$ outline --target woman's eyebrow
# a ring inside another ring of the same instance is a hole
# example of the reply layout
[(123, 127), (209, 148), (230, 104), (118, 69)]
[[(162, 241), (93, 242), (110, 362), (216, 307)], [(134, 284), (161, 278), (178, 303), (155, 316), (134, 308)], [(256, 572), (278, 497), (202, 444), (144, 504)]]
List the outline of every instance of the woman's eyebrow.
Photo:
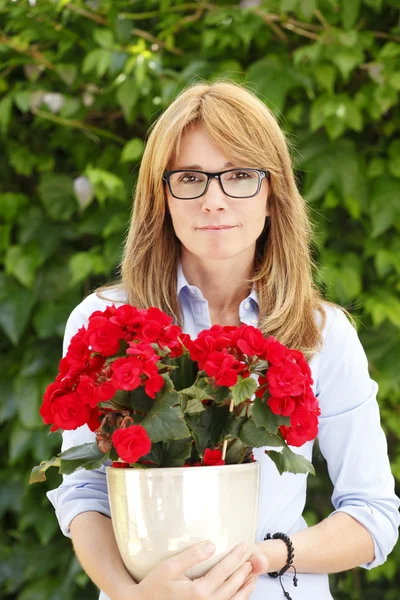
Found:
[[(196, 164), (192, 165), (186, 165), (175, 167), (174, 171), (175, 170), (192, 170), (190, 169), (199, 170), (203, 170), (201, 166)], [(223, 169), (235, 166), (230, 162), (229, 162), (224, 165)]]

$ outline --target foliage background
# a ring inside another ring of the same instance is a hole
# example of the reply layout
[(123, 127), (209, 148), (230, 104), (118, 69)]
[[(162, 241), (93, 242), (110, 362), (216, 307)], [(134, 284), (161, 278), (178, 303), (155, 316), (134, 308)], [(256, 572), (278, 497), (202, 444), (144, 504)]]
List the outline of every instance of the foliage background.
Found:
[[(146, 131), (165, 106), (185, 86), (197, 78), (225, 77), (248, 84), (275, 111), (292, 144), (299, 184), (311, 208), (317, 232), (316, 257), (320, 265), (316, 277), (329, 298), (351, 308), (358, 321), (359, 334), (369, 357), (372, 376), (379, 382), (382, 422), (388, 437), (393, 473), (400, 480), (400, 235), (400, 140), (395, 138), (399, 130), (400, 52), (399, 0), (266, 0), (262, 2), (185, 2), (166, 0), (19, 1), (0, 0), (0, 220), (0, 252), (3, 268), (0, 277), (0, 428), (1, 465), (0, 482), (0, 592), (2, 598), (24, 600), (96, 599), (97, 592), (74, 558), (70, 542), (62, 536), (44, 490), (58, 486), (58, 473), (51, 473), (47, 485), (28, 487), (31, 466), (59, 451), (60, 436), (48, 434), (38, 415), (43, 390), (56, 373), (65, 321), (72, 308), (94, 287), (114, 275), (129, 217), (131, 200)], [(399, 544), (385, 565), (369, 572), (361, 569), (330, 577), (335, 599), (364, 600), (399, 598)], [(308, 522), (312, 524), (329, 514), (331, 489), (323, 460), (317, 453), (318, 478), (309, 478)]]

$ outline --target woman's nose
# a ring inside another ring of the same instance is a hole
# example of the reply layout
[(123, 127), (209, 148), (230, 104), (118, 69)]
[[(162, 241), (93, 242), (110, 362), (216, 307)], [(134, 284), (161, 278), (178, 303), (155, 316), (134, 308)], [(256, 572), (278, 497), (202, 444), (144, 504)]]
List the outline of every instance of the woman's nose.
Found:
[(203, 195), (202, 209), (207, 212), (218, 211), (226, 210), (227, 206), (227, 196), (223, 191), (219, 180), (215, 179), (211, 179), (207, 192)]

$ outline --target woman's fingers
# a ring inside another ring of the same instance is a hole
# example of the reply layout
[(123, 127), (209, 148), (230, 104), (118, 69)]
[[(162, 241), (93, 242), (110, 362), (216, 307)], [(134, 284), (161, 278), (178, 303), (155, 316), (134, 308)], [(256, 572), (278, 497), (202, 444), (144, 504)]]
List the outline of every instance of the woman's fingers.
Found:
[(201, 580), (201, 587), (205, 589), (210, 596), (233, 574), (238, 571), (238, 566), (243, 558), (247, 550), (247, 544), (240, 544), (223, 559), (208, 571), (208, 572)]
[(232, 574), (215, 592), (212, 596), (213, 600), (229, 600), (235, 596), (235, 594), (245, 587), (245, 583), (251, 573), (252, 568), (251, 563), (246, 562)]
[(256, 586), (256, 577), (252, 577), (249, 581), (242, 586), (234, 596), (232, 596), (230, 600), (248, 600), (253, 591), (255, 590)]

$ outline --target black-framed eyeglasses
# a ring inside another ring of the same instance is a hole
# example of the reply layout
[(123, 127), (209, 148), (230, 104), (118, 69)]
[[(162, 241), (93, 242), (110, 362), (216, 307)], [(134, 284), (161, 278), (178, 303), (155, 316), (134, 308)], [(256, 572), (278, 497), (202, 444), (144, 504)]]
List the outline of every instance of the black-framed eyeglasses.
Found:
[(199, 198), (206, 193), (210, 184), (210, 180), (214, 178), (218, 180), (222, 190), (227, 196), (234, 198), (249, 198), (255, 196), (259, 193), (263, 179), (270, 173), (266, 170), (248, 168), (237, 168), (214, 173), (197, 170), (177, 170), (165, 171), (163, 175), (163, 180), (167, 182), (171, 195), (176, 198), (186, 200)]

